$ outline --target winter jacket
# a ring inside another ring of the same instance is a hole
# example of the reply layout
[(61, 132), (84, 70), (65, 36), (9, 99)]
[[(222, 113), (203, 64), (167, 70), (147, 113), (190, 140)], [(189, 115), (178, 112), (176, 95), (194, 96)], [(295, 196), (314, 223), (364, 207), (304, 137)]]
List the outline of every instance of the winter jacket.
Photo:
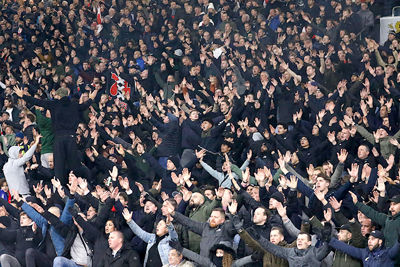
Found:
[[(230, 188), (231, 188), (232, 184), (231, 180), (228, 174), (227, 173), (225, 174), (214, 169), (206, 163), (203, 161), (200, 162), (200, 163), (204, 169), (205, 170), (213, 177), (218, 180), (219, 187)], [(240, 168), (243, 172), (246, 169), (250, 162), (247, 159)], [(233, 173), (232, 173), (235, 179), (239, 178), (238, 177), (238, 176), (235, 172)]]
[(197, 149), (201, 141), (201, 134), (202, 130), (201, 127), (201, 123), (199, 120), (195, 121), (193, 121), (190, 119), (186, 119), (182, 124), (182, 136), (181, 145), (182, 149), (193, 149), (193, 150)]
[(311, 246), (304, 250), (301, 250), (296, 247), (290, 248), (282, 247), (275, 245), (265, 238), (261, 237), (258, 241), (262, 247), (274, 255), (287, 260), (290, 267), (314, 267), (321, 266), (321, 261), (327, 256), (329, 252), (329, 248), (327, 243), (324, 243), (323, 246), (318, 248)]
[[(178, 239), (178, 236), (172, 224), (168, 224), (170, 225), (167, 225), (169, 233), (169, 234), (162, 239), (157, 246), (158, 250), (161, 260), (162, 264), (168, 264), (168, 256), (170, 248), (169, 243), (169, 241), (173, 239), (176, 240)], [(144, 231), (132, 220), (128, 222), (128, 225), (131, 229), (135, 235), (136, 235), (148, 244), (146, 250), (146, 254), (144, 260), (145, 267), (148, 259), (148, 254), (150, 249), (156, 241), (156, 234), (150, 233)]]
[(38, 99), (25, 95), (23, 98), (26, 102), (49, 109), (51, 113), (51, 119), (55, 136), (71, 135), (75, 135), (77, 127), (80, 121), (80, 111), (84, 111), (91, 105), (92, 101), (90, 100), (83, 104), (79, 104), (75, 102), (70, 100), (68, 97), (64, 97), (58, 100), (44, 100)]
[(38, 127), (39, 125), (40, 132), (42, 136), (41, 143), (42, 144), (41, 149), (41, 154), (52, 153), (53, 149), (54, 135), (52, 126), (51, 119), (44, 116), (41, 112), (41, 111), (36, 109), (35, 111)]
[(226, 241), (224, 240), (232, 241), (234, 236), (236, 233), (232, 224), (230, 221), (227, 221), (221, 225), (212, 229), (207, 222), (200, 222), (194, 221), (183, 215), (178, 212), (176, 212), (173, 218), (183, 225), (185, 225), (189, 230), (201, 235), (200, 250), (200, 255), (208, 258), (210, 249), (213, 245), (217, 244), (221, 241)]
[[(289, 265), (288, 261), (286, 259), (278, 257), (264, 249), (256, 240), (254, 240), (246, 230), (242, 230), (239, 234), (242, 240), (243, 239), (247, 246), (251, 247), (254, 250), (263, 253), (263, 267), (267, 267), (271, 266), (278, 267), (288, 267)], [(295, 243), (288, 244), (286, 241), (282, 241), (277, 245), (288, 248), (295, 247)]]
[(179, 132), (179, 123), (177, 118), (171, 114), (168, 115), (170, 121), (167, 123), (163, 123), (156, 119), (156, 114), (152, 112), (153, 116), (150, 120), (153, 125), (160, 131), (160, 137), (162, 138), (162, 142), (157, 149), (157, 156), (161, 157), (165, 157), (177, 155), (179, 152), (180, 143)]
[(142, 265), (140, 261), (140, 258), (137, 252), (124, 246), (116, 253), (115, 258), (112, 254), (112, 251), (109, 247), (106, 251), (103, 259), (104, 260), (99, 263), (98, 267), (141, 267)]
[[(394, 155), (397, 149), (395, 146), (390, 143), (390, 139), (399, 139), (400, 137), (400, 131), (399, 131), (393, 136), (389, 136), (382, 138), (379, 140), (380, 150), (382, 154), (382, 155), (386, 160), (392, 154)], [(361, 136), (362, 136), (370, 143), (374, 145), (375, 144), (375, 140), (374, 136), (363, 127), (359, 125), (357, 125), (357, 132), (359, 132)]]
[(375, 223), (376, 223), (382, 227), (382, 231), (384, 235), (385, 239), (385, 247), (392, 247), (395, 243), (400, 233), (400, 212), (394, 216), (389, 215), (382, 213), (380, 213), (374, 209), (360, 202), (356, 202), (356, 206), (358, 209)]
[[(184, 257), (185, 257), (195, 262), (200, 266), (205, 267), (217, 267), (209, 258), (205, 257), (186, 249), (183, 249), (182, 253)], [(246, 256), (246, 257), (239, 259), (233, 261), (231, 267), (239, 267), (248, 264), (252, 262), (251, 256)]]
[[(187, 216), (192, 220), (199, 222), (206, 222), (210, 216), (211, 213), (213, 209), (219, 206), (220, 206), (220, 201), (216, 199), (212, 200), (214, 201), (209, 202), (205, 202), (200, 206), (187, 212)], [(200, 253), (200, 248), (201, 236), (198, 234), (191, 231), (188, 231), (189, 245), (189, 249), (197, 253)]]
[(3, 170), (6, 179), (10, 190), (15, 190), (23, 195), (27, 195), (30, 193), (28, 184), (25, 176), (24, 169), (24, 164), (31, 159), (36, 149), (37, 145), (32, 145), (28, 151), (20, 158), (19, 157), (20, 146), (14, 146), (10, 148), (8, 152), (9, 154), (9, 158), (6, 164), (4, 165)]
[[(336, 239), (332, 239), (329, 243), (330, 246), (345, 253), (350, 255), (355, 258), (362, 260), (364, 267), (390, 267), (394, 266), (396, 256), (399, 252), (400, 247), (398, 242), (396, 242), (393, 247), (389, 248), (382, 246), (371, 251), (367, 248), (357, 248), (349, 245)], [(350, 264), (345, 266), (351, 266)]]
[(14, 243), (15, 241), (15, 256), (19, 262), (22, 266), (26, 266), (25, 257), (25, 253), (28, 248), (38, 248), (39, 243), (42, 239), (42, 235), (40, 229), (33, 233), (32, 226), (25, 226), (16, 230), (6, 229), (0, 229), (0, 240), (5, 242)]
[[(57, 232), (53, 226), (49, 226), (48, 221), (32, 207), (26, 203), (22, 203), (22, 209), (37, 225), (42, 230), (42, 234), (43, 238), (41, 242), (43, 242), (46, 235), (46, 232), (49, 227), (51, 239), (55, 249), (57, 256), (61, 256), (64, 250), (65, 242), (64, 238), (59, 234)], [(68, 225), (72, 225), (72, 217), (69, 212), (68, 209), (74, 205), (74, 199), (68, 199), (60, 217), (60, 221)]]

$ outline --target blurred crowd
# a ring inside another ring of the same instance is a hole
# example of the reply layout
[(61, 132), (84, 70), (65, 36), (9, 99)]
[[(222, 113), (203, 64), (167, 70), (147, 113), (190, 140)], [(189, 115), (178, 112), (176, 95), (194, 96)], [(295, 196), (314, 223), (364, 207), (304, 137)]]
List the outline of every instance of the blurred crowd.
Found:
[(0, 161), (0, 265), (4, 267), (91, 266), (97, 267), (152, 266), (190, 267), (195, 266), (313, 266), (399, 266), (400, 204), (400, 75), (397, 71), (400, 47), (400, 25), (394, 25), (381, 46), (379, 38), (379, 19), (390, 14), (397, 1), (369, 0), (279, 0), (86, 0), (42, 1), (4, 0), (0, 5), (0, 102), (1, 114)]

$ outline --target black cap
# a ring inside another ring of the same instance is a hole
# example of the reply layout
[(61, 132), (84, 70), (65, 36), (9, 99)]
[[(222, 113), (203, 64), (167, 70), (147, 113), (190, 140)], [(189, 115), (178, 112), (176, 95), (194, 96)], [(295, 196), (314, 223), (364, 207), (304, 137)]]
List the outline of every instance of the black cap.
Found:
[(272, 198), (283, 204), (284, 202), (284, 196), (279, 192), (277, 191), (273, 193), (270, 198)]
[(350, 225), (349, 224), (346, 224), (342, 225), (343, 226), (337, 228), (337, 230), (346, 230), (350, 232), (351, 234), (352, 230), (352, 229)]
[(393, 202), (397, 204), (400, 203), (400, 195), (395, 195), (397, 196), (394, 196), (388, 201)]
[(369, 236), (367, 237), (372, 236), (379, 239), (383, 240), (385, 239), (383, 234), (382, 232), (378, 230), (376, 230), (372, 231), (370, 234), (366, 235)]

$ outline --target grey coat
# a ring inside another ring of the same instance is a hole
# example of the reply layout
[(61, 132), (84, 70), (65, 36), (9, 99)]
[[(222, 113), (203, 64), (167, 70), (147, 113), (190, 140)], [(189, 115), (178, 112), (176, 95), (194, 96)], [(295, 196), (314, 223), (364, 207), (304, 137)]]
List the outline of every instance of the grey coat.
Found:
[(188, 228), (188, 230), (192, 231), (200, 235), (201, 235), (200, 250), (200, 255), (209, 258), (209, 251), (212, 246), (219, 243), (221, 241), (231, 241), (231, 243), (236, 232), (231, 221), (227, 221), (221, 225), (215, 228), (211, 228), (207, 222), (200, 222), (194, 221), (183, 215), (177, 212), (173, 216), (175, 220)]
[(275, 245), (268, 240), (262, 237), (258, 241), (266, 250), (279, 257), (286, 259), (288, 262), (290, 267), (317, 267), (321, 266), (322, 260), (327, 256), (330, 251), (327, 243), (325, 243), (319, 248), (312, 246), (305, 250), (301, 250), (296, 247), (294, 248), (290, 248), (282, 247)]

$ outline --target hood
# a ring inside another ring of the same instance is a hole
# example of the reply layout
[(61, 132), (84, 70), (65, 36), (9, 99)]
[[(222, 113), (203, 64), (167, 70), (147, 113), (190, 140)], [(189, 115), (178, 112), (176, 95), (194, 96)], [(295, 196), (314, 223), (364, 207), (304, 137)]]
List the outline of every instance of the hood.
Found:
[(21, 148), (18, 146), (13, 146), (8, 150), (9, 158), (16, 159), (18, 158), (19, 152)]

